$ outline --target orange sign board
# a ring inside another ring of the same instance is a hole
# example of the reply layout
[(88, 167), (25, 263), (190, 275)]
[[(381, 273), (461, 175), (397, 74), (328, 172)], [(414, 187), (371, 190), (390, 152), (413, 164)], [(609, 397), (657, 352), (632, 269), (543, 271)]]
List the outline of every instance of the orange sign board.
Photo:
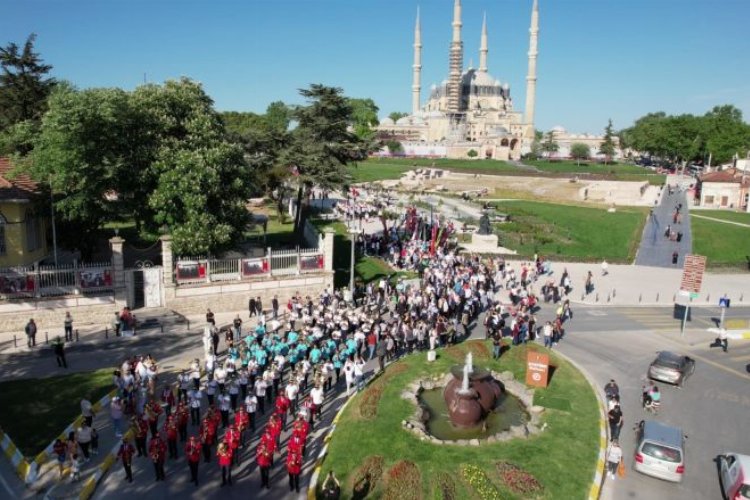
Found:
[(549, 371), (549, 355), (535, 352), (528, 352), (527, 357), (526, 384), (530, 386), (546, 388), (548, 383)]
[(700, 292), (703, 277), (706, 265), (706, 257), (704, 256), (691, 254), (685, 257), (684, 268), (680, 289), (687, 292), (698, 293)]

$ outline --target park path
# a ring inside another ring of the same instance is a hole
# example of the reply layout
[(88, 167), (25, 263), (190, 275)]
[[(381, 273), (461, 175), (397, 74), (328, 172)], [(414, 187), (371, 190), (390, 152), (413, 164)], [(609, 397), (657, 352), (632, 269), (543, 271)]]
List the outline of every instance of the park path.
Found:
[[(663, 188), (659, 204), (654, 207), (645, 225), (636, 257), (635, 264), (644, 266), (676, 268), (682, 268), (685, 255), (692, 253), (692, 237), (690, 223), (690, 216), (685, 189), (673, 189), (671, 195), (667, 186)], [(672, 241), (664, 235), (668, 227), (683, 234), (680, 242)], [(680, 223), (675, 224), (673, 218), (673, 212), (680, 203), (682, 207), (681, 212), (682, 218)], [(676, 264), (671, 263), (673, 252), (678, 252), (678, 259)]]
[(750, 224), (743, 223), (724, 219), (720, 219), (703, 215), (699, 215), (694, 213), (692, 216), (698, 218), (712, 221), (722, 223), (734, 225), (750, 228)]

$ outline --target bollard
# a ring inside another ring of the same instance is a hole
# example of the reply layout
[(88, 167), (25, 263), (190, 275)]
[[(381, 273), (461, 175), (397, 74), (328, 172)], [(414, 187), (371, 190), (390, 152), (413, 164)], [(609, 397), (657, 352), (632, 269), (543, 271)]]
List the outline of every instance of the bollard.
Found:
[(656, 302), (659, 302), (659, 297), (660, 297), (659, 293), (657, 293), (656, 298)]
[(105, 326), (105, 339), (108, 339), (108, 326)]
[(639, 294), (639, 303), (643, 302), (642, 301), (642, 294)]
[(190, 322), (188, 318), (187, 320), (187, 332), (191, 331), (190, 330)]
[(706, 301), (710, 303), (710, 294), (708, 294), (706, 300)]
[(673, 294), (673, 302), (676, 302), (676, 294)]
[(744, 294), (741, 294), (739, 301), (742, 302), (743, 302), (744, 296)]
[(595, 301), (598, 302), (599, 302), (599, 295), (600, 294), (596, 293)]
[(612, 294), (613, 299), (615, 296), (616, 298), (616, 289), (613, 289)]
[(611, 297), (609, 293), (607, 297), (607, 302), (609, 303), (611, 301)]
[(75, 332), (76, 337), (76, 341), (77, 343), (80, 339), (79, 338), (79, 331), (77, 328)]
[(13, 338), (14, 348), (17, 348), (17, 338), (15, 334), (14, 334)]
[(48, 332), (45, 332), (45, 344), (48, 344)]

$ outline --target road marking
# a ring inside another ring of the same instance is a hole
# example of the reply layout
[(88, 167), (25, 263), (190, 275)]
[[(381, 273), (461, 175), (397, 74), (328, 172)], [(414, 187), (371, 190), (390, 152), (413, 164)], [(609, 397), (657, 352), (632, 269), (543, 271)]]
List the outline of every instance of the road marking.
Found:
[[(737, 376), (742, 379), (750, 380), (750, 375), (734, 369), (727, 367), (722, 364), (715, 361), (709, 359), (701, 355), (691, 351), (691, 356), (696, 359), (706, 363), (715, 367), (721, 370), (731, 374)], [(672, 344), (679, 347), (681, 349), (685, 349), (685, 345), (671, 339), (667, 337), (663, 337), (663, 339)]]
[(605, 311), (597, 310), (588, 310), (587, 313), (592, 316), (599, 316), (599, 317), (603, 316), (607, 316), (607, 314)]
[(730, 356), (729, 359), (733, 361), (738, 362), (750, 361), (750, 355), (741, 355), (739, 356)]

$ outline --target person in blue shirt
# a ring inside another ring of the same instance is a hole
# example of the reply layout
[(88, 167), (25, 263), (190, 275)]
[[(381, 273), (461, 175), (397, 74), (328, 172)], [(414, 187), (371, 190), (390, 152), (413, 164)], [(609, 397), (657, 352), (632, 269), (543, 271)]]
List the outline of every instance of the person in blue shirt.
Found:
[(311, 349), (310, 354), (310, 362), (314, 365), (315, 365), (319, 363), (321, 359), (322, 353), (318, 346), (316, 345)]
[(340, 373), (344, 363), (344, 359), (342, 358), (342, 354), (337, 352), (333, 355), (333, 359), (332, 359), (336, 376), (336, 384), (338, 385), (340, 377)]
[(296, 332), (292, 330), (287, 333), (287, 342), (290, 344), (296, 344), (298, 340), (299, 336), (297, 332)]

